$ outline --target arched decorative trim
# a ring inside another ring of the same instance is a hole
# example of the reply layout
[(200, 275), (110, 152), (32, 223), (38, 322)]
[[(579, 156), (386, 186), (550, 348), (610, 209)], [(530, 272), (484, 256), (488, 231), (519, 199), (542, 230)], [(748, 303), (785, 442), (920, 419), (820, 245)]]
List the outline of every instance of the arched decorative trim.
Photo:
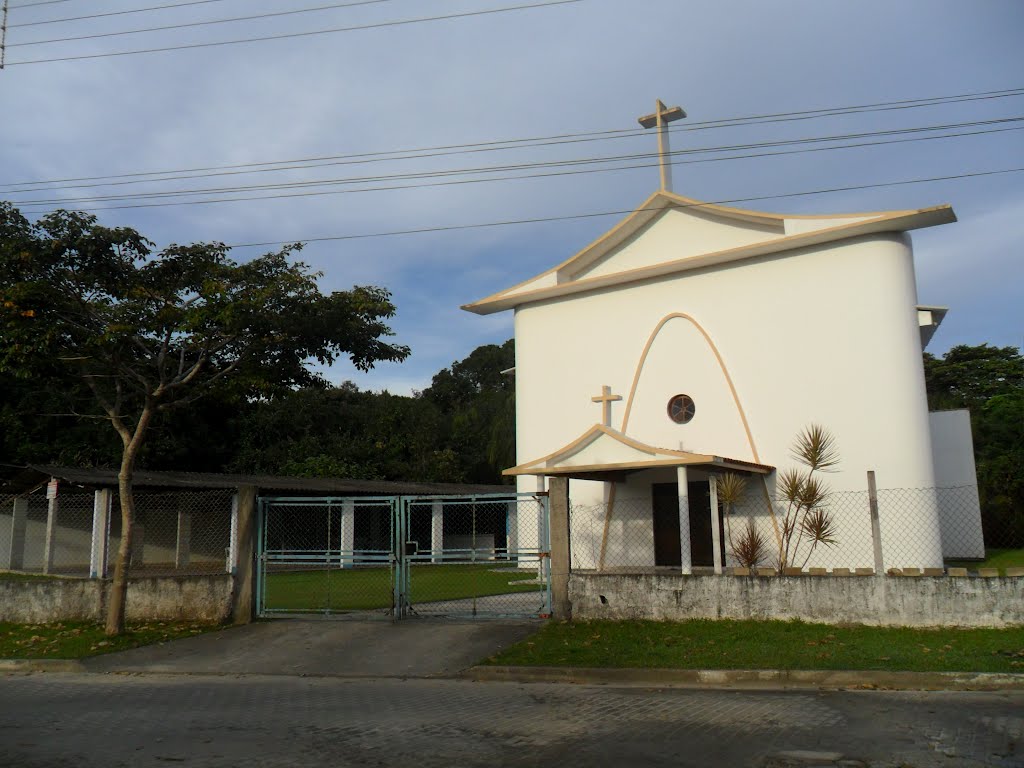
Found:
[(681, 312), (674, 312), (662, 318), (651, 333), (642, 352), (636, 368), (623, 416), (620, 432), (625, 434), (639, 381), (649, 353), (657, 337), (668, 322), (674, 319), (680, 319), (688, 321), (700, 332), (714, 355), (726, 380), (735, 405), (740, 416), (754, 461), (760, 464), (760, 459), (745, 412), (740, 401), (737, 391), (731, 376), (717, 347), (708, 333), (700, 323), (689, 314)]
[[(655, 340), (667, 323), (674, 319), (686, 320), (698, 330), (712, 351), (725, 378), (742, 423), (753, 458), (756, 463), (761, 462), (746, 414), (741, 403), (734, 383), (720, 352), (711, 337), (701, 324), (689, 314), (681, 312), (675, 312), (667, 315), (659, 321), (647, 340), (636, 368), (623, 416), (620, 432), (625, 434), (639, 381), (649, 353)], [(598, 562), (598, 570), (604, 569), (609, 529), (614, 510), (615, 494), (613, 485), (607, 503)], [(777, 540), (780, 534), (768, 491), (766, 478), (762, 475), (761, 482), (762, 491), (769, 511)]]

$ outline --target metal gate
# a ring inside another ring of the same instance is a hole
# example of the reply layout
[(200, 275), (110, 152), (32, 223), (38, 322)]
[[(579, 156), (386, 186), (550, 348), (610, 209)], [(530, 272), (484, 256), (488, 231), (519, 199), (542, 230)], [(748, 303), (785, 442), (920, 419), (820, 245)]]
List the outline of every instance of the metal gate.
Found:
[(551, 601), (547, 495), (510, 493), (506, 495), (469, 496), (331, 497), (316, 498), (276, 497), (260, 498), (257, 558), (257, 611), (260, 616), (299, 614), (365, 618), (376, 617), (397, 619), (421, 616), (464, 617), (549, 617)]

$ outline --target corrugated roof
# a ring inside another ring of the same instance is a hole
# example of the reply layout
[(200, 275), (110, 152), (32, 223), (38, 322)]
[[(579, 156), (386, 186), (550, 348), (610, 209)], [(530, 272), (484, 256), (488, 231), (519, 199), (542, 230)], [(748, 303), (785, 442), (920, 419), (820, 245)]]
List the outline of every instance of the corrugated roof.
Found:
[[(514, 486), (495, 485), (363, 480), (336, 478), (312, 478), (284, 476), (136, 470), (133, 483), (135, 488), (186, 489), (232, 489), (241, 486), (254, 486), (264, 493), (327, 494), (345, 496), (446, 495), (515, 494)], [(25, 467), (6, 467), (0, 470), (0, 493), (7, 495), (20, 494), (38, 487), (53, 478), (78, 486), (89, 488), (113, 487), (117, 485), (117, 472), (113, 470), (37, 465), (30, 465)]]

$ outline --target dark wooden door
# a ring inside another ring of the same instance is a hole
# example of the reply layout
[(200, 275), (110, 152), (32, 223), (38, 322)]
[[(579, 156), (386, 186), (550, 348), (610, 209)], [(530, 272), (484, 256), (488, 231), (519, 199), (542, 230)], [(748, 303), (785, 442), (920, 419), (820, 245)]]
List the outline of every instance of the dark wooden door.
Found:
[(652, 498), (655, 566), (681, 566), (681, 560), (679, 499), (677, 483), (652, 483)]
[(710, 513), (710, 490), (708, 481), (688, 482), (691, 561), (692, 566), (713, 566), (713, 546)]

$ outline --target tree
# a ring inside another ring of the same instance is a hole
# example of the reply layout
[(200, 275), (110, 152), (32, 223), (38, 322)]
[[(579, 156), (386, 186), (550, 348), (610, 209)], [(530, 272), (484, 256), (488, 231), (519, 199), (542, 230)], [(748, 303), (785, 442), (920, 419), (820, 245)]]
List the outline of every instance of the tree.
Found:
[(324, 385), (323, 378), (310, 367), (310, 360), (327, 366), (343, 353), (364, 371), (380, 360), (402, 361), (409, 348), (382, 340), (392, 332), (383, 321), (395, 313), (388, 292), (375, 286), (322, 294), (317, 285), (318, 275), (290, 257), (302, 247), (297, 244), (243, 263), (232, 261), (223, 243), (173, 245), (154, 255), (149, 241), (133, 229), (100, 227), (93, 216), (59, 210), (32, 224), (6, 202), (0, 208), (0, 371), (44, 380), (76, 376), (90, 391), (94, 408), (77, 416), (107, 420), (121, 439), (119, 479), (122, 532), (105, 625), (108, 634), (123, 633), (130, 545), (134, 519), (133, 471), (155, 418), (213, 391), (239, 399), (267, 397), (295, 387)]
[(978, 485), (986, 547), (1024, 547), (1024, 357), (1016, 347), (996, 347), (982, 344), (977, 346), (957, 345), (938, 358), (926, 353), (924, 359), (926, 382), (930, 407), (934, 410), (957, 408), (969, 408), (971, 415)]

